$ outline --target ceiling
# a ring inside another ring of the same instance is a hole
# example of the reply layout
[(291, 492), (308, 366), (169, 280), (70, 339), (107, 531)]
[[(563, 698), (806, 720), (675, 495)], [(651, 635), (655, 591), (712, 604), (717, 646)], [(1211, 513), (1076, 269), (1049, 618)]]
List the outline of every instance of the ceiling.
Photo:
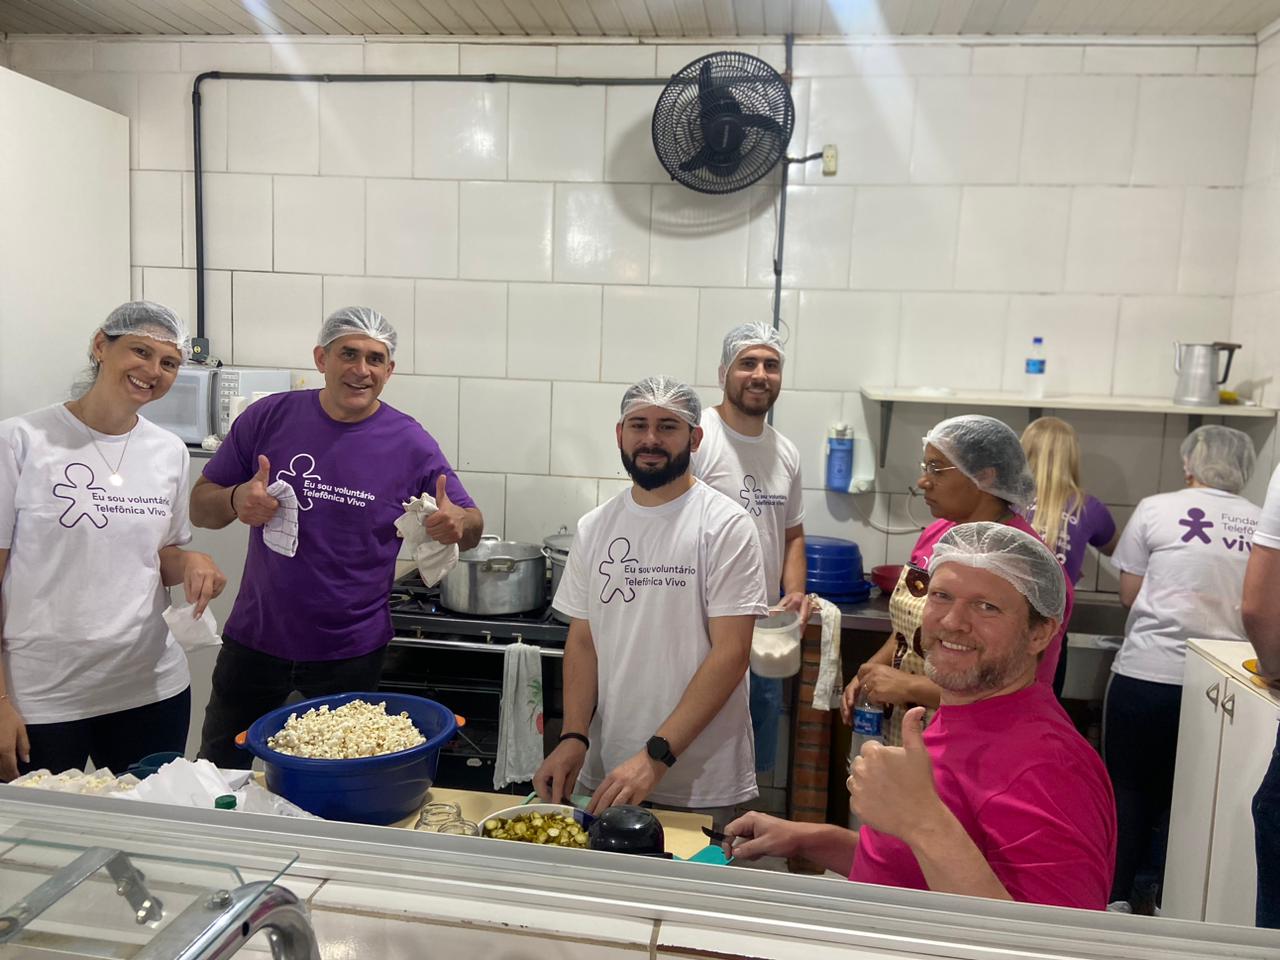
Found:
[(324, 35), (397, 35), (645, 37), (675, 38), (780, 35), (979, 35), (1253, 35), (1280, 17), (1280, 0), (0, 0), (0, 32), (13, 34)]

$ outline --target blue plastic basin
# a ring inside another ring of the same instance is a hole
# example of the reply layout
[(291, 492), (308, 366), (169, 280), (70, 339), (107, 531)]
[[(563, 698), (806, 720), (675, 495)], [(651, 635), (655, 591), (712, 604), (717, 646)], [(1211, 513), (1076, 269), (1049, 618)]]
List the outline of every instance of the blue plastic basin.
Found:
[[(455, 736), (459, 723), (453, 712), (435, 701), (411, 695), (386, 692), (356, 692), (315, 698), (274, 710), (255, 721), (243, 737), (242, 746), (264, 761), (266, 788), (323, 819), (385, 825), (404, 819), (419, 809), (436, 775), (441, 748)], [(268, 748), (267, 739), (280, 731), (292, 713), (300, 714), (327, 704), (332, 710), (358, 698), (374, 704), (385, 702), (388, 715), (406, 712), (427, 742), (404, 751), (365, 758), (332, 760), (292, 757)]]

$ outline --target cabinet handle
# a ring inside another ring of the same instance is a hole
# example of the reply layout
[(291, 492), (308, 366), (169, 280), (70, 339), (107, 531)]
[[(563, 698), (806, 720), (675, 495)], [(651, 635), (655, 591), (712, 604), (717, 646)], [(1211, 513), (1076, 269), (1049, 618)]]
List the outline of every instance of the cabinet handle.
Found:
[(1205, 694), (1210, 703), (1212, 704), (1216, 712), (1218, 706), (1219, 694), (1219, 683), (1216, 682), (1206, 689)]
[(1234, 712), (1235, 694), (1233, 693), (1223, 698), (1221, 706), (1224, 714), (1229, 720), (1233, 720)]

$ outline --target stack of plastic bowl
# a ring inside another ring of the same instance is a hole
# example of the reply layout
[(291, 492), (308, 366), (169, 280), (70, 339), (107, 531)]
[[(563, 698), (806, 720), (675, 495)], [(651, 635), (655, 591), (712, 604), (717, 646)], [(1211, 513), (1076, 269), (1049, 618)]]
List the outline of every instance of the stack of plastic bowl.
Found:
[(871, 586), (864, 578), (862, 555), (857, 543), (839, 538), (819, 536), (805, 536), (805, 549), (808, 569), (806, 589), (834, 603), (860, 603), (869, 597)]

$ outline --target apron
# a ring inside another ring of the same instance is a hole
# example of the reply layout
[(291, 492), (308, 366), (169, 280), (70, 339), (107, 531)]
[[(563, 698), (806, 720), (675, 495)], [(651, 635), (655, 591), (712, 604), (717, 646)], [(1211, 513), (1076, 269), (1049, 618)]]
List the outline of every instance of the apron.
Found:
[[(920, 631), (923, 613), (927, 597), (914, 597), (904, 583), (911, 569), (905, 564), (890, 599), (889, 608), (891, 623), (896, 646), (892, 662), (893, 667), (912, 675), (924, 675), (924, 658), (920, 643)], [(884, 743), (891, 746), (902, 746), (902, 719), (906, 712), (917, 704), (902, 705), (885, 705)], [(925, 726), (932, 718), (933, 710), (928, 710), (924, 719)]]

